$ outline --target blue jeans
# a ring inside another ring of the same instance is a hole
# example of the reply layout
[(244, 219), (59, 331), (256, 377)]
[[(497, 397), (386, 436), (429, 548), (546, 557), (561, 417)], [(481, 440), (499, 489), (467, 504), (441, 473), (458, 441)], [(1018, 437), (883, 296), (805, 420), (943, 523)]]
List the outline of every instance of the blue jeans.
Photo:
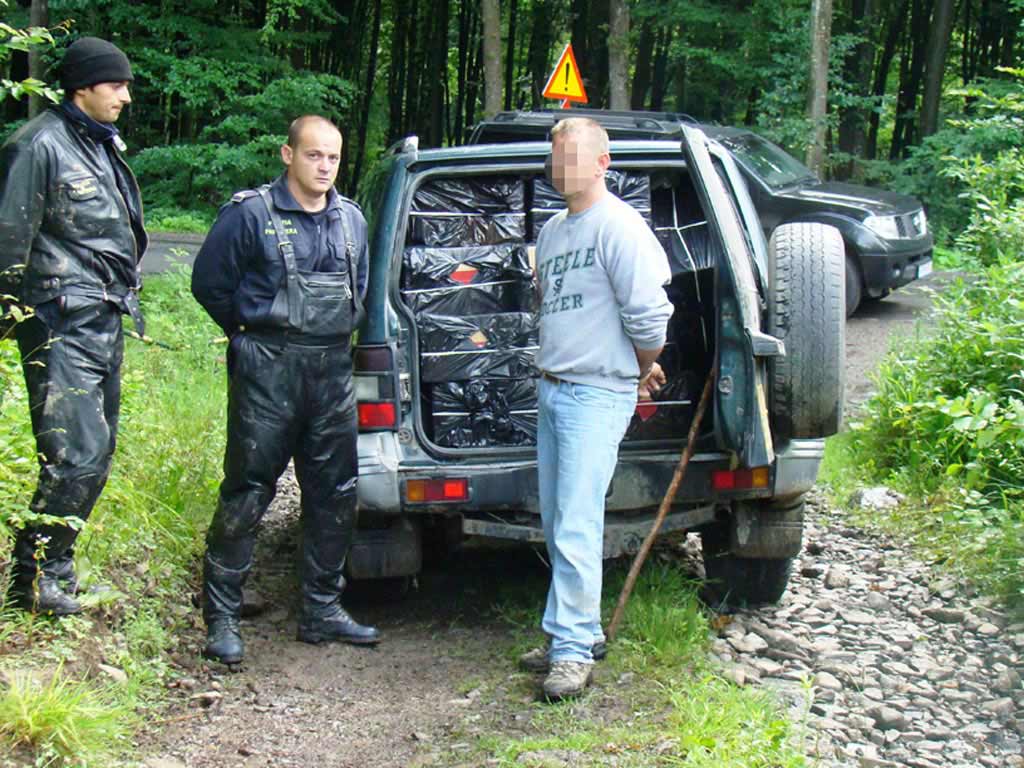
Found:
[(605, 497), (617, 463), (618, 448), (635, 409), (636, 393), (623, 393), (597, 387), (541, 378), (538, 393), (538, 476), (540, 509), (552, 574), (542, 628), (551, 638), (550, 661), (592, 662), (591, 645), (604, 639), (600, 618)]

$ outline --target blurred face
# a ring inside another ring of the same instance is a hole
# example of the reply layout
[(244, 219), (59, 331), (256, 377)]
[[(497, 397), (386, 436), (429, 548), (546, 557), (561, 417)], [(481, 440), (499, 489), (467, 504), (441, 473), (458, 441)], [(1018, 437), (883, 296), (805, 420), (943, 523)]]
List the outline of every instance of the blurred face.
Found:
[(610, 163), (610, 154), (600, 152), (585, 132), (563, 132), (555, 135), (552, 140), (551, 168), (552, 180), (555, 187), (566, 199), (591, 191), (596, 185), (600, 184)]
[(304, 126), (295, 147), (282, 146), (282, 159), (287, 168), (288, 178), (301, 194), (309, 198), (323, 197), (333, 186), (338, 173), (341, 155), (342, 141), (340, 133), (332, 127), (322, 122), (311, 122)]
[(76, 91), (73, 98), (74, 103), (91, 118), (102, 123), (115, 123), (124, 107), (131, 102), (128, 81), (99, 83)]

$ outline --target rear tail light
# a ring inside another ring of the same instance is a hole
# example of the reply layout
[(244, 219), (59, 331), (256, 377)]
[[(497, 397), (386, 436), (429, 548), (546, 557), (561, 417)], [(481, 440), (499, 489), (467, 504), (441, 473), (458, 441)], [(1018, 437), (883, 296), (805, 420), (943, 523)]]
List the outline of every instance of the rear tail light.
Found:
[(406, 500), (413, 503), (436, 502), (468, 501), (469, 497), (468, 488), (468, 478), (449, 478), (447, 479), (411, 479), (406, 481)]
[(395, 351), (390, 345), (361, 345), (354, 350), (353, 359), (354, 368), (353, 383), (354, 391), (357, 402), (358, 426), (361, 431), (388, 430), (398, 429), (401, 416), (398, 394), (397, 372), (395, 362)]
[(768, 488), (770, 479), (769, 467), (757, 467), (752, 469), (722, 470), (712, 472), (712, 488), (717, 491), (730, 491)]
[(397, 411), (394, 402), (359, 402), (357, 406), (358, 416), (358, 425), (360, 429), (369, 429), (392, 428), (397, 427)]

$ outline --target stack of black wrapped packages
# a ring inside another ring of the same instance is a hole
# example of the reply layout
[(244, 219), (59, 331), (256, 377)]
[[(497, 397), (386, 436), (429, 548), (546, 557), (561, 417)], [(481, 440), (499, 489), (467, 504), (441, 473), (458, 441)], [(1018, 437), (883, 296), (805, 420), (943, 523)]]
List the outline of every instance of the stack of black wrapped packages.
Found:
[(442, 178), (425, 183), (414, 195), (408, 247), (405, 251), (401, 287), (403, 299), (416, 318), (420, 351), (420, 380), (426, 425), (436, 445), (453, 448), (530, 445), (536, 442), (536, 399), (534, 359), (538, 342), (535, 288), (526, 244), (525, 185), (519, 177)]
[(526, 233), (525, 188), (522, 179), (512, 176), (436, 179), (425, 184), (416, 191), (412, 204), (409, 243), (443, 247), (493, 244), (524, 241)]

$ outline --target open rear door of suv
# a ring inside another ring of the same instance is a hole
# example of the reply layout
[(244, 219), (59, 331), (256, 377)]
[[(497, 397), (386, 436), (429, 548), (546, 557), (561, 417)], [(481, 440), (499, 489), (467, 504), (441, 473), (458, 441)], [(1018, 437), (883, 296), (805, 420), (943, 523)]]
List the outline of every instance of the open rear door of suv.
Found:
[(768, 413), (765, 359), (784, 353), (783, 343), (761, 331), (762, 305), (752, 250), (733, 200), (724, 187), (712, 160), (705, 135), (699, 129), (681, 125), (684, 136), (682, 147), (688, 161), (694, 185), (705, 209), (716, 213), (708, 218), (713, 236), (717, 236), (724, 247), (724, 258), (716, 291), (718, 349), (715, 413), (716, 436), (721, 446), (734, 452), (741, 466), (753, 467), (769, 466), (775, 458)]

